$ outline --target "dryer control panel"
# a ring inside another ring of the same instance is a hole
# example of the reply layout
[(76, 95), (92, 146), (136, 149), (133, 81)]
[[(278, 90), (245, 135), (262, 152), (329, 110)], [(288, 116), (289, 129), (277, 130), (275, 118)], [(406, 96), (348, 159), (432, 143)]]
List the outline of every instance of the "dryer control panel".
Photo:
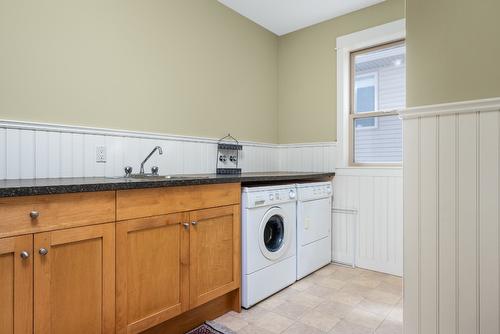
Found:
[(331, 182), (320, 182), (322, 183), (298, 184), (297, 186), (298, 200), (303, 201), (311, 200), (329, 197), (333, 197), (333, 191)]

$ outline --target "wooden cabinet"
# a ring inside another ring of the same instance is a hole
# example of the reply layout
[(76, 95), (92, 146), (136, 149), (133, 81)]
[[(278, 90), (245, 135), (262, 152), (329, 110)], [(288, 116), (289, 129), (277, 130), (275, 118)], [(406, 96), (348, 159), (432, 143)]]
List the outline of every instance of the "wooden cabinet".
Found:
[(114, 224), (104, 224), (91, 226), (34, 234), (34, 334), (105, 334), (114, 332), (115, 324), (114, 308), (115, 300), (115, 255)]
[(27, 334), (32, 333), (32, 326), (33, 322), (32, 313), (32, 299), (33, 291), (32, 289), (33, 277), (32, 235), (0, 239), (0, 334)]
[(190, 307), (194, 308), (238, 288), (240, 283), (240, 215), (239, 205), (233, 205), (224, 207), (195, 211), (190, 213), (191, 226), (190, 235)]
[(175, 317), (180, 314), (239, 288), (240, 280), (240, 241), (239, 204), (184, 213), (165, 215), (136, 219), (117, 223), (116, 231), (117, 235), (117, 333), (138, 333)]
[(118, 223), (116, 228), (117, 234), (117, 289), (117, 333), (137, 333), (177, 316), (189, 308), (189, 228), (187, 214), (180, 213), (132, 220)]
[(232, 309), (239, 310), (240, 264), (240, 184), (224, 184), (93, 193), (38, 196), (0, 199), (0, 334), (88, 334), (139, 333), (154, 327), (165, 326), (164, 333), (182, 333), (208, 319), (222, 314)]
[(61, 334), (65, 333), (86, 334), (105, 334), (114, 332), (115, 274), (114, 268), (115, 260), (114, 223), (70, 229), (24, 236), (0, 239), (0, 334)]

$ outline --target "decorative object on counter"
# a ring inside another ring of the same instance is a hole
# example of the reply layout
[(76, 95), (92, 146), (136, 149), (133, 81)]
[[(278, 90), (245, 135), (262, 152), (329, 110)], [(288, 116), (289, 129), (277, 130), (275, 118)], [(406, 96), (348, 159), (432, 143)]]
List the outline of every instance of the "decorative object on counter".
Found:
[(126, 166), (124, 169), (125, 173), (125, 177), (130, 177), (132, 175), (133, 169), (131, 166)]
[(229, 134), (218, 141), (218, 145), (216, 165), (216, 173), (219, 174), (231, 175), (236, 174), (241, 174), (241, 168), (238, 168), (239, 158), (239, 153), (243, 147), (239, 144), (238, 140)]

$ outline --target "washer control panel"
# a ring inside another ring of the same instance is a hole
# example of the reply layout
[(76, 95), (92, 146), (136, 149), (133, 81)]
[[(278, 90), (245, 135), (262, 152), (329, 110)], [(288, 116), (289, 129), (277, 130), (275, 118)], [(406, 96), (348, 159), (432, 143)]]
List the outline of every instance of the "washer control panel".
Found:
[(262, 191), (252, 191), (244, 193), (244, 199), (245, 203), (242, 203), (247, 207), (251, 207), (266, 206), (273, 205), (286, 202), (295, 201), (297, 197), (295, 188), (283, 188), (279, 189), (270, 189)]

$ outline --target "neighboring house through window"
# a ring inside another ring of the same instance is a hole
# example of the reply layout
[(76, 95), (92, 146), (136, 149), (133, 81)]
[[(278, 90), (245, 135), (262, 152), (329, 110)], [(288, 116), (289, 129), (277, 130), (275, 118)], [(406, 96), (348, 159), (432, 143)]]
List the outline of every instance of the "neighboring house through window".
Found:
[[(357, 75), (355, 79), (355, 92), (354, 108), (356, 113), (370, 112), (374, 111), (378, 109), (378, 103), (377, 99), (378, 95), (377, 86), (378, 77), (376, 72), (368, 74)], [(359, 120), (355, 126), (359, 129), (368, 128), (372, 128), (376, 127), (376, 118), (365, 118)]]

